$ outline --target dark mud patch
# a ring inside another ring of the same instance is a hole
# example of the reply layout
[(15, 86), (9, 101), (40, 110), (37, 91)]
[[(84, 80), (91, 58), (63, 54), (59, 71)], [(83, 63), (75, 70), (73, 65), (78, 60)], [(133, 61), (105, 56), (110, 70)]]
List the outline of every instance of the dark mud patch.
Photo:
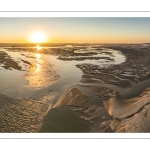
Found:
[[(105, 72), (100, 72), (97, 70), (95, 71), (97, 72), (95, 72), (91, 70), (87, 72), (87, 75), (85, 71), (84, 73), (86, 74), (83, 74), (81, 79), (80, 82), (85, 83), (98, 83), (103, 85), (104, 84), (112, 84), (120, 87), (123, 88), (131, 87), (131, 82), (127, 79), (122, 79), (117, 77), (112, 74), (109, 74)], [(78, 66), (79, 68), (79, 65)]]
[(22, 59), (20, 60), (26, 64), (31, 65), (29, 66), (33, 65), (29, 62)]
[(91, 90), (98, 96), (103, 100), (108, 100), (109, 98), (109, 94), (113, 92), (113, 90), (112, 89), (101, 86), (97, 87), (91, 87)]
[(66, 108), (53, 109), (52, 108), (46, 116), (44, 120), (44, 121), (43, 125), (39, 131), (40, 132), (44, 132), (48, 133), (52, 132), (63, 133), (72, 132), (79, 133), (90, 132), (91, 127), (91, 123), (87, 121), (80, 118), (79, 117), (79, 113), (74, 113), (71, 109), (64, 107)]
[(9, 69), (10, 71), (13, 67), (13, 69), (21, 70), (22, 68), (22, 67), (18, 65), (18, 63), (13, 60), (6, 52), (0, 51), (0, 61), (1, 67), (2, 67), (8, 70)]
[(86, 104), (84, 107), (76, 108), (74, 108), (75, 113), (76, 112), (80, 112), (81, 113), (80, 118), (82, 118), (82, 119), (87, 121), (91, 123), (90, 133), (91, 132), (98, 132), (103, 133), (110, 132), (108, 133), (112, 132), (111, 125), (110, 127), (111, 121), (111, 119), (104, 107), (99, 106), (95, 105), (90, 105)]
[(71, 57), (69, 56), (70, 57), (66, 56), (68, 57), (61, 56), (57, 58), (59, 59), (67, 61), (74, 60), (80, 61), (89, 60), (99, 60), (104, 59), (110, 61), (116, 61), (112, 58), (108, 57), (100, 57), (96, 56), (90, 57), (92, 56), (86, 56), (82, 57), (82, 55), (80, 56), (76, 57), (78, 56), (74, 57), (76, 56)]

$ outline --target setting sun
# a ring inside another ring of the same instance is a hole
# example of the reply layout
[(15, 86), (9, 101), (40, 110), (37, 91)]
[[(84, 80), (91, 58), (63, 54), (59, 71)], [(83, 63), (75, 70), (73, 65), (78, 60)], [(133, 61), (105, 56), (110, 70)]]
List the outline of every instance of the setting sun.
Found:
[(35, 32), (31, 34), (30, 39), (32, 42), (39, 43), (46, 42), (46, 35), (42, 32)]

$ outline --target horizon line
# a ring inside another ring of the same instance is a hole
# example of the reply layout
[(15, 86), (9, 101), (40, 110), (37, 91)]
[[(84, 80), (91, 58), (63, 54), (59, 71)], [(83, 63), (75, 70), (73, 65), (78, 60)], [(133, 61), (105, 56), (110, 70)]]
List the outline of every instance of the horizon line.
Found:
[(0, 44), (150, 44), (150, 42), (143, 42), (131, 43), (133, 42), (129, 43), (105, 43), (91, 42), (82, 42), (84, 43), (80, 42), (59, 42), (61, 43), (57, 42), (59, 43), (55, 42), (44, 42), (46, 43), (42, 42), (44, 43), (39, 43), (25, 42), (21, 43), (23, 42), (17, 42), (19, 43), (13, 42), (0, 42)]

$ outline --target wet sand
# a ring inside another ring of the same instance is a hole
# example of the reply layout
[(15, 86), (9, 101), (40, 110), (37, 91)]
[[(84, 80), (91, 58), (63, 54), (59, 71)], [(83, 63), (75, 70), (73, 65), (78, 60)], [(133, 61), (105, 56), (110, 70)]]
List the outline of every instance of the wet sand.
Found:
[(126, 55), (126, 61), (119, 65), (113, 65), (105, 68), (101, 68), (97, 65), (86, 64), (76, 65), (83, 71), (83, 75), (79, 85), (85, 86), (89, 86), (103, 101), (105, 107), (110, 117), (111, 122), (111, 128), (113, 132), (150, 132), (149, 121), (147, 117), (143, 117), (149, 115), (148, 111), (150, 98), (149, 95), (149, 89), (145, 89), (150, 86), (149, 78), (150, 79), (149, 71), (150, 69), (149, 62), (150, 64), (150, 59), (149, 44), (146, 48), (141, 45), (107, 45), (106, 47), (119, 50)]
[(64, 93), (62, 95), (58, 100), (57, 103), (52, 107), (55, 108), (60, 108), (66, 106), (80, 106), (87, 101), (89, 97), (88, 94), (89, 93), (86, 93), (76, 88), (71, 88), (73, 89), (69, 89), (69, 91), (67, 91)]
[[(55, 44), (50, 48), (46, 47), (37, 52), (37, 48), (28, 48), (15, 45), (0, 51), (0, 66), (3, 74), (7, 73), (9, 70), (13, 72), (18, 71), (13, 77), (19, 74), (21, 83), (14, 83), (10, 86), (10, 79), (8, 85), (3, 81), (1, 86), (0, 101), (4, 104), (0, 111), (1, 125), (0, 123), (1, 132), (150, 132), (149, 121), (149, 106), (150, 99), (149, 95), (150, 79), (150, 45), (140, 44), (91, 45), (85, 44), (75, 45), (63, 45)], [(15, 59), (10, 55), (19, 53), (19, 57)], [(9, 120), (10, 116), (13, 118)]]

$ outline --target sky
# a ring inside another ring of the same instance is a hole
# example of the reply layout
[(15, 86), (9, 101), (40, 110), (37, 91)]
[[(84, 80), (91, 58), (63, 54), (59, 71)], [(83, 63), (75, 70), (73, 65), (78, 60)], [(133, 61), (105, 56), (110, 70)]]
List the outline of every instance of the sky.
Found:
[(84, 17), (85, 18), (79, 17), (78, 18), (72, 17), (73, 18), (65, 17), (60, 18), (56, 17), (51, 17), (47, 18), (45, 17), (37, 18), (27, 17), (29, 18), (20, 17), (12, 18), (14, 17), (7, 18), (9, 17), (2, 17), (0, 20), (0, 43), (28, 43), (32, 42), (30, 36), (35, 32), (39, 31), (43, 33), (47, 37), (45, 43), (150, 43), (150, 18), (123, 18), (115, 17), (117, 18), (111, 17), (112, 18), (103, 17), (97, 18), (99, 17), (90, 17), (92, 18)]

